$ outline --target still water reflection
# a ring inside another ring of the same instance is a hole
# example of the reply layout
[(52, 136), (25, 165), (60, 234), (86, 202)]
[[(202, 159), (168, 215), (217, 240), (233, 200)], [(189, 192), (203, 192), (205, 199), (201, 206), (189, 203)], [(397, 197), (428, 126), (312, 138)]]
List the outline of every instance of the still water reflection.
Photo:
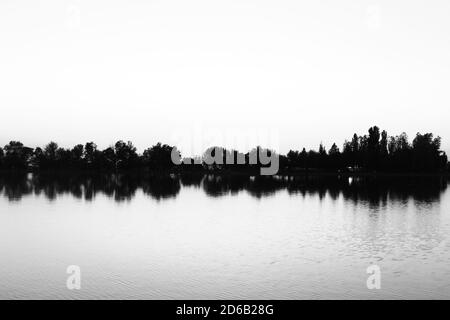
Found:
[[(225, 299), (423, 298), (450, 298), (450, 196), (445, 178), (266, 177), (183, 175), (150, 176), (130, 175), (0, 175), (0, 298), (54, 298)], [(66, 289), (66, 267), (77, 264), (82, 269), (82, 288), (78, 292)], [(381, 267), (381, 290), (368, 290), (366, 268), (374, 264)]]

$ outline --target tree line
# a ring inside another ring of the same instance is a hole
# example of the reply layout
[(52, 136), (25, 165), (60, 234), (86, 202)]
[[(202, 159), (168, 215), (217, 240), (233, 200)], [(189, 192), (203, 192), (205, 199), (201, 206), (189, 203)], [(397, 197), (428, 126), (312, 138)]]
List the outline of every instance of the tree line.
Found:
[(287, 155), (287, 166), (299, 168), (315, 168), (335, 170), (340, 169), (350, 169), (353, 171), (359, 171), (408, 172), (426, 172), (449, 171), (449, 165), (446, 153), (441, 150), (441, 137), (436, 137), (431, 133), (422, 134), (418, 132), (410, 144), (407, 134), (403, 133), (397, 136), (389, 136), (385, 130), (381, 131), (376, 125), (368, 130), (368, 134), (359, 136), (355, 133), (352, 138), (344, 143), (342, 153), (336, 144), (333, 144), (327, 152), (324, 146), (321, 144), (318, 151), (311, 150), (307, 152), (304, 148), (301, 152), (290, 150)]
[[(187, 171), (192, 170), (215, 171), (231, 170), (250, 171), (263, 166), (259, 161), (255, 164), (250, 161), (251, 154), (263, 148), (258, 147), (245, 154), (240, 153), (234, 150), (227, 150), (219, 148), (210, 148), (201, 156), (196, 159), (191, 159), (194, 164), (175, 165), (172, 160), (172, 154), (173, 146), (159, 143), (145, 150), (142, 154), (138, 153), (136, 147), (130, 142), (119, 141), (104, 150), (100, 150), (94, 142), (89, 142), (84, 145), (80, 144), (68, 149), (59, 146), (54, 142), (50, 142), (44, 147), (31, 148), (18, 141), (12, 141), (3, 148), (0, 147), (0, 170), (6, 171), (25, 170), (39, 170), (44, 171), (73, 170), (113, 171), (124, 170)], [(342, 152), (335, 142), (328, 151), (322, 143), (317, 150), (291, 150), (285, 155), (279, 155), (280, 173), (287, 173), (297, 171), (321, 171), (340, 172), (344, 171), (359, 172), (449, 172), (449, 165), (447, 155), (441, 149), (441, 138), (429, 133), (423, 134), (417, 133), (413, 141), (409, 142), (408, 137), (405, 133), (395, 136), (388, 136), (387, 131), (380, 131), (379, 127), (375, 126), (368, 130), (368, 134), (360, 136), (355, 133), (352, 138), (343, 144)], [(224, 160), (222, 164), (208, 164), (203, 160), (206, 154), (213, 155), (220, 150)], [(227, 164), (226, 159), (230, 155), (236, 158), (239, 153), (245, 160), (244, 164)], [(274, 154), (274, 151), (267, 150), (268, 153)]]

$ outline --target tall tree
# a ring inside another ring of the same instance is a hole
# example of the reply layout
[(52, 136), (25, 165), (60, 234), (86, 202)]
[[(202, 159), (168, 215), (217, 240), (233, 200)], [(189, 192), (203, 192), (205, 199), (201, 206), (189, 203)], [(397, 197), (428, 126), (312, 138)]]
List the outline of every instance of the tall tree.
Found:
[(368, 169), (370, 169), (375, 170), (379, 168), (380, 148), (380, 132), (378, 127), (376, 126), (375, 126), (369, 129), (368, 145), (367, 164)]

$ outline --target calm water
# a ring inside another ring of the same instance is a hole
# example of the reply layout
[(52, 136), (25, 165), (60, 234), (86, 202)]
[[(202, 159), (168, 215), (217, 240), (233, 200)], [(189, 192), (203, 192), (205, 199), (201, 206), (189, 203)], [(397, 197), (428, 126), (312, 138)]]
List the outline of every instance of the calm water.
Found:
[[(367, 298), (371, 299), (450, 298), (450, 193), (445, 180), (437, 178), (419, 179), (279, 178), (253, 179), (241, 177), (193, 176), (142, 177), (116, 176), (77, 177), (16, 175), (0, 177), (0, 299), (42, 298), (145, 299), (296, 299)], [(81, 291), (71, 291), (66, 288), (67, 268), (70, 264), (81, 267)], [(366, 268), (374, 263), (381, 268), (381, 290), (368, 290)]]

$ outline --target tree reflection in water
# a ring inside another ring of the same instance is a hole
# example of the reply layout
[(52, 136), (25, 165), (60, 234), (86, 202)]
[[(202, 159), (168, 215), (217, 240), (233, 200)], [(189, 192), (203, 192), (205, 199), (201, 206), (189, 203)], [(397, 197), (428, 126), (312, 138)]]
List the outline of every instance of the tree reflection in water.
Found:
[(420, 203), (431, 203), (439, 201), (441, 195), (447, 188), (447, 177), (350, 177), (328, 176), (261, 176), (251, 177), (244, 175), (205, 175), (198, 173), (157, 175), (153, 174), (37, 174), (11, 174), (0, 174), (0, 194), (11, 201), (17, 201), (28, 195), (42, 195), (51, 200), (55, 200), (59, 196), (68, 194), (76, 198), (92, 201), (97, 194), (103, 194), (118, 202), (132, 200), (138, 190), (158, 201), (164, 199), (176, 197), (182, 188), (201, 188), (210, 197), (232, 196), (242, 192), (246, 192), (256, 198), (268, 197), (280, 191), (286, 191), (291, 195), (301, 195), (316, 194), (322, 200), (326, 195), (335, 200), (342, 196), (347, 201), (351, 201), (355, 203), (363, 202), (375, 207), (384, 205), (388, 200), (403, 202), (411, 198)]

